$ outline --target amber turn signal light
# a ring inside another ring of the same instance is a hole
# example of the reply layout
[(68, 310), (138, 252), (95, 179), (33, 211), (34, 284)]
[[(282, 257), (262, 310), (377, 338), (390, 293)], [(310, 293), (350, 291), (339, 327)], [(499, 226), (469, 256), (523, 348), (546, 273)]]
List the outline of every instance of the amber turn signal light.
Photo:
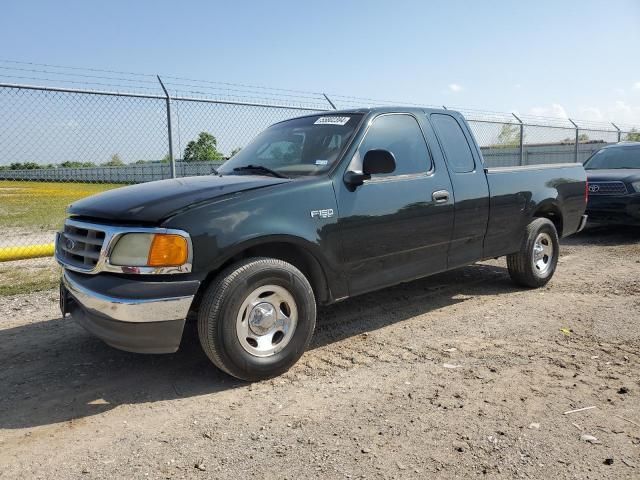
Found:
[(171, 234), (155, 234), (149, 251), (147, 265), (155, 267), (174, 266), (180, 266), (186, 264), (188, 257), (188, 247), (187, 240), (182, 236)]

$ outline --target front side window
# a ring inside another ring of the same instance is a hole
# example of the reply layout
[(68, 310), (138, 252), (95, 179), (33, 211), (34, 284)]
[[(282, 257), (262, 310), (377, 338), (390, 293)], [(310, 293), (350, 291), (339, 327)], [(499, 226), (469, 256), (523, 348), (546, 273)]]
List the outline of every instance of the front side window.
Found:
[(290, 177), (312, 175), (317, 175), (328, 171), (338, 160), (342, 151), (350, 140), (362, 118), (362, 114), (319, 115), (293, 119), (273, 125), (261, 133), (238, 153), (226, 162), (218, 171), (222, 174), (241, 174), (247, 171), (246, 167), (265, 167), (280, 175)]
[(446, 158), (450, 169), (457, 173), (466, 173), (474, 171), (475, 165), (471, 149), (463, 132), (458, 122), (452, 116), (444, 114), (432, 114), (430, 117), (440, 140)]
[(395, 156), (396, 166), (394, 173), (374, 175), (374, 178), (381, 177), (427, 173), (431, 168), (431, 159), (421, 130), (414, 116), (403, 114), (392, 114), (390, 115), (382, 115), (375, 118), (351, 163), (350, 168), (355, 171), (362, 171), (362, 160), (367, 151), (375, 149), (382, 149), (390, 151)]

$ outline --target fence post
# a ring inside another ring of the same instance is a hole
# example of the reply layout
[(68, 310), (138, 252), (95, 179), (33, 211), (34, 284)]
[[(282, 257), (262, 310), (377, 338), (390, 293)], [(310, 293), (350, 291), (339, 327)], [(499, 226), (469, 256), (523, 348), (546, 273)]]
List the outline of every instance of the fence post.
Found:
[(171, 117), (171, 99), (169, 94), (159, 75), (156, 76), (164, 92), (166, 100), (167, 125), (168, 131), (169, 160), (170, 166), (170, 178), (176, 178), (176, 169), (174, 156), (173, 149), (172, 128)]
[(514, 116), (519, 123), (520, 127), (519, 152), (519, 165), (522, 166), (524, 165), (524, 125), (521, 119), (514, 113), (511, 114)]
[(618, 126), (612, 122), (611, 123), (617, 131), (617, 142), (620, 142), (621, 140), (621, 131), (619, 127), (618, 129)]
[(575, 128), (575, 144), (574, 159), (575, 163), (578, 163), (579, 142), (579, 128), (577, 124), (572, 120), (569, 117), (568, 120)]

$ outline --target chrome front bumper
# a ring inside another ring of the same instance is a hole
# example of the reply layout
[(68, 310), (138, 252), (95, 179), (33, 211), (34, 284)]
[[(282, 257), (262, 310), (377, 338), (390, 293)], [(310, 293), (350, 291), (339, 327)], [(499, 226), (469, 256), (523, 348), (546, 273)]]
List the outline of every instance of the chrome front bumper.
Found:
[[(87, 330), (113, 347), (128, 351), (143, 353), (166, 353), (175, 352), (179, 347), (186, 318), (199, 285), (198, 281), (184, 282), (138, 282), (122, 286), (115, 284), (112, 277), (105, 285), (96, 284), (96, 275), (92, 280), (64, 269), (61, 281), (60, 303), (63, 316), (67, 313)], [(137, 291), (137, 298), (113, 295), (114, 290), (132, 294)], [(157, 296), (149, 298), (149, 290)], [(122, 282), (133, 282), (127, 279)]]
[(69, 293), (89, 312), (99, 314), (117, 321), (137, 323), (177, 320), (185, 319), (193, 301), (194, 295), (164, 298), (142, 299), (132, 299), (112, 297), (83, 287), (79, 282), (72, 279), (65, 270), (62, 277), (62, 283)]

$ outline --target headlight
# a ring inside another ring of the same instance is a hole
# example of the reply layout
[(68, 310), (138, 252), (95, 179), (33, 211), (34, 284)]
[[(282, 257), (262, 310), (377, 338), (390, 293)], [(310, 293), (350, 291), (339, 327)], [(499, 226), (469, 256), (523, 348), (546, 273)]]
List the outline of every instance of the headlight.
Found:
[(636, 192), (640, 193), (640, 181), (636, 181), (631, 183), (632, 187), (635, 191)]
[(153, 267), (175, 267), (184, 265), (188, 259), (189, 252), (187, 239), (179, 235), (171, 234), (130, 233), (124, 235), (118, 240), (109, 257), (109, 264), (120, 266), (142, 267), (146, 266)]

